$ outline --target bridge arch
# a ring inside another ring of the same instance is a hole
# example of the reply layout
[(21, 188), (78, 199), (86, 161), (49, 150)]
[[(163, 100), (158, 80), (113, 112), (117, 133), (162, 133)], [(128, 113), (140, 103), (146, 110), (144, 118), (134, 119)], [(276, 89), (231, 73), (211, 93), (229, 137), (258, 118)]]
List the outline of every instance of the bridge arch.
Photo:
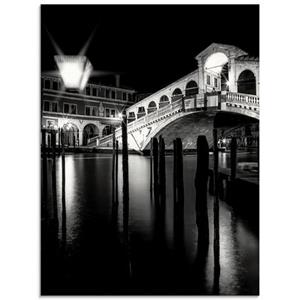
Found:
[(242, 93), (247, 94), (256, 95), (256, 78), (254, 72), (248, 69), (245, 69), (240, 73), (238, 77), (237, 84), (238, 93)]
[(180, 88), (175, 88), (175, 89), (172, 94), (172, 102), (173, 102), (182, 98), (183, 98), (183, 94)]
[(148, 114), (153, 112), (157, 110), (157, 106), (155, 101), (151, 101), (150, 103), (149, 101), (147, 112)]
[(159, 108), (161, 108), (169, 104), (170, 102), (168, 96), (164, 95), (160, 97), (159, 104)]
[(89, 139), (99, 135), (99, 128), (94, 124), (88, 123), (90, 124), (85, 125), (85, 127), (83, 129), (83, 145), (87, 145)]
[(188, 96), (192, 96), (198, 94), (199, 90), (198, 85), (194, 80), (190, 80), (186, 85), (185, 90), (185, 95)]

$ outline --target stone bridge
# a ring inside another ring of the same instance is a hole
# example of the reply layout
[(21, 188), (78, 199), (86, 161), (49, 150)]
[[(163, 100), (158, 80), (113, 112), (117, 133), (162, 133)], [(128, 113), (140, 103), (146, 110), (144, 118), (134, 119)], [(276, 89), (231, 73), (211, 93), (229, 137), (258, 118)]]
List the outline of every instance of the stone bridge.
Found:
[[(153, 94), (131, 106), (126, 111), (128, 122), (128, 141), (129, 149), (143, 151), (147, 146), (152, 138), (168, 125), (178, 119), (196, 113), (203, 111), (224, 111), (243, 115), (254, 119), (259, 120), (259, 62), (257, 58), (249, 57), (246, 52), (234, 46), (214, 43), (196, 56), (199, 68)], [(90, 146), (104, 147), (112, 145), (112, 134), (103, 138), (97, 137), (90, 140)], [(116, 128), (116, 138), (121, 145), (121, 128)]]

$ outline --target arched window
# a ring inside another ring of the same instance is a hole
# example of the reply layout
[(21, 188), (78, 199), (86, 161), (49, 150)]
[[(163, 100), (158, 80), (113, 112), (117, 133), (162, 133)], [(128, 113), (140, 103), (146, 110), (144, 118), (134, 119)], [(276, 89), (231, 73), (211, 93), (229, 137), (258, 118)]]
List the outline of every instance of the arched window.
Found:
[(106, 125), (108, 126), (105, 126), (102, 132), (102, 136), (104, 136), (108, 135), (112, 133), (112, 126), (110, 125)]
[(136, 119), (135, 114), (134, 112), (129, 112), (128, 117), (128, 123), (129, 123), (135, 120)]
[(64, 134), (64, 139), (63, 141), (64, 145), (71, 146), (73, 146), (78, 145), (79, 141), (79, 130), (77, 126), (75, 124), (71, 123), (68, 123), (63, 126)]
[(255, 76), (253, 72), (249, 70), (243, 70), (245, 71), (241, 72), (238, 78), (237, 84), (238, 86), (238, 93), (242, 93), (256, 95), (256, 80)]
[(177, 88), (173, 91), (172, 96), (172, 102), (176, 101), (182, 98), (183, 96), (182, 91), (178, 88)]
[(192, 80), (187, 83), (185, 92), (186, 96), (192, 96), (198, 94), (198, 89), (199, 91), (197, 83), (193, 80)]
[(157, 107), (155, 102), (153, 101), (151, 101), (148, 106), (147, 114), (148, 112), (148, 114), (153, 112), (157, 110)]
[(138, 108), (137, 118), (140, 118), (146, 115), (145, 107), (142, 106)]
[(89, 124), (85, 126), (83, 132), (83, 145), (87, 145), (88, 144), (88, 140), (91, 138), (99, 135), (99, 130), (97, 126), (93, 124)]
[(169, 99), (166, 95), (162, 95), (164, 96), (161, 96), (159, 103), (159, 108), (161, 108), (169, 104), (170, 102), (169, 103)]

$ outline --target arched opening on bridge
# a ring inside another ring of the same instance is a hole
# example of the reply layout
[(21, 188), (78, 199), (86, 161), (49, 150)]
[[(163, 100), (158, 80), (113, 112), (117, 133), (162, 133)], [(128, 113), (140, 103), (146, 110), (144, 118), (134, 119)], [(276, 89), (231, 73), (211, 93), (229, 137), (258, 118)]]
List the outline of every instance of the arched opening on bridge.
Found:
[(102, 133), (102, 135), (103, 137), (108, 135), (112, 133), (112, 131), (113, 127), (111, 125), (107, 125), (103, 128)]
[(197, 83), (193, 80), (192, 80), (188, 82), (186, 86), (185, 93), (186, 96), (192, 96), (198, 94), (198, 90), (199, 91)]
[(137, 118), (140, 118), (146, 115), (145, 107), (142, 106), (138, 108)]
[(135, 120), (136, 119), (135, 114), (134, 112), (129, 112), (128, 117), (128, 123), (129, 123)]
[(177, 88), (173, 91), (172, 96), (172, 103), (178, 100), (183, 98), (183, 94), (181, 90), (182, 89)]
[(242, 93), (256, 95), (256, 80), (255, 76), (253, 72), (249, 70), (243, 70), (245, 71), (241, 72), (238, 78), (237, 84), (238, 88), (238, 93)]
[[(222, 84), (225, 90), (226, 90), (229, 82), (228, 73), (228, 58), (224, 53), (220, 52), (216, 52), (216, 53), (211, 54), (207, 59), (204, 65), (204, 83), (206, 92), (216, 92), (222, 90)], [(227, 64), (227, 68), (226, 70), (226, 66)]]
[(148, 114), (153, 112), (157, 110), (157, 106), (155, 102), (153, 101), (151, 101), (148, 106), (147, 114), (148, 112)]
[(77, 126), (74, 124), (72, 123), (68, 123), (63, 126), (64, 133), (64, 137), (63, 144), (68, 146), (72, 146), (80, 144), (79, 143), (79, 130)]
[(169, 98), (165, 95), (164, 95), (160, 97), (159, 104), (159, 108), (160, 108), (164, 107), (170, 103), (169, 100)]
[(89, 124), (85, 126), (83, 130), (83, 145), (87, 145), (89, 139), (99, 135), (99, 130), (97, 126), (93, 124)]
[(221, 72), (221, 91), (227, 91), (229, 90), (228, 81), (229, 83), (228, 78), (228, 63), (227, 63), (223, 65)]

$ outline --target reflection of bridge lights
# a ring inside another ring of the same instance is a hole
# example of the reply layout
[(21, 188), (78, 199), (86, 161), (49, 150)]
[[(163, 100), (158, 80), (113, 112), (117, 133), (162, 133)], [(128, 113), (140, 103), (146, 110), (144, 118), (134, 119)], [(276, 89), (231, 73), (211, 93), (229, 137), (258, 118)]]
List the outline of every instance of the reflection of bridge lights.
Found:
[(61, 76), (63, 80), (65, 87), (67, 88), (79, 90), (83, 90), (85, 87), (92, 71), (92, 66), (89, 60), (84, 56), (75, 56), (57, 55), (54, 57)]

